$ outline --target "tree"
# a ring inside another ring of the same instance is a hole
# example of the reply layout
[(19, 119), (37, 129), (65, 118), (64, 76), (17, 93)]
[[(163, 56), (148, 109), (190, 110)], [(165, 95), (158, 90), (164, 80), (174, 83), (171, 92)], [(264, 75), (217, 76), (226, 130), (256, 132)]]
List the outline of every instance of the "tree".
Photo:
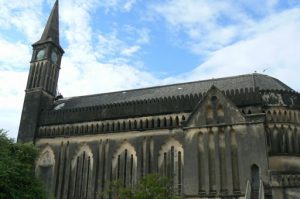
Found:
[(38, 179), (35, 178), (34, 171), (34, 164), (38, 153), (36, 148), (31, 144), (15, 143), (14, 140), (7, 137), (7, 133), (4, 129), (0, 129), (0, 199), (18, 199), (20, 198), (25, 199), (29, 199), (37, 198), (42, 199), (46, 198), (46, 192), (44, 188), (41, 184)]
[(175, 196), (174, 195), (172, 191), (171, 181), (167, 178), (159, 175), (160, 174), (153, 173), (155, 174), (149, 174), (145, 176), (132, 187), (127, 187), (119, 180), (114, 181), (111, 183), (111, 187), (107, 194), (111, 195), (113, 199), (175, 199), (179, 198)]

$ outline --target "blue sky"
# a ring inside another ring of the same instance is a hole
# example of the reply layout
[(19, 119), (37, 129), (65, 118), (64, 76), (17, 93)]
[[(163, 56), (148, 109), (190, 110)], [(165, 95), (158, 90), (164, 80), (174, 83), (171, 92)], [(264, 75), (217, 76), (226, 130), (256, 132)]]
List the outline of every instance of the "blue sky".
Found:
[[(300, 0), (227, 0), (219, 1), (197, 0), (153, 0), (149, 1), (141, 0), (60, 0), (60, 22), (61, 44), (65, 51), (61, 67), (59, 82), (59, 90), (65, 97), (135, 88), (180, 82), (213, 78), (257, 72), (266, 74), (277, 78), (299, 92), (300, 88), (299, 72), (300, 68)], [(10, 137), (16, 137), (20, 118), (31, 55), (31, 44), (37, 41), (40, 37), (55, 0), (30, 0), (14, 1), (0, 0), (0, 127), (9, 130)]]

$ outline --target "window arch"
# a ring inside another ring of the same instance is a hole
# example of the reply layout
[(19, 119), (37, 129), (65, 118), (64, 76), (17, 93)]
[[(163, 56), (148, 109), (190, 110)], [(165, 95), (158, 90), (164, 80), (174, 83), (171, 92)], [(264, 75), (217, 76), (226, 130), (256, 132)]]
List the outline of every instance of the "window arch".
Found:
[(162, 146), (160, 151), (159, 154), (158, 166), (161, 174), (171, 179), (173, 186), (173, 190), (175, 194), (181, 195), (182, 191), (182, 187), (183, 179), (182, 180), (183, 172), (184, 156), (183, 149), (182, 145), (179, 142), (173, 138), (172, 138)]
[(259, 191), (260, 179), (260, 174), (259, 167), (255, 164), (254, 163), (251, 167), (251, 193), (252, 191), (251, 196), (253, 199), (258, 198)]
[(134, 148), (130, 143), (126, 142), (125, 141), (118, 149), (115, 153), (112, 160), (112, 169), (113, 179), (118, 180), (120, 180), (124, 187), (125, 186), (132, 186), (136, 181), (137, 160), (136, 150)]
[(252, 189), (257, 190), (259, 189), (259, 167), (255, 164), (254, 163), (251, 167), (251, 179)]
[(271, 132), (272, 132), (271, 136), (272, 140), (271, 139), (272, 151), (274, 153), (280, 153), (280, 142), (279, 129), (275, 126)]
[(37, 160), (35, 172), (36, 172), (36, 176), (41, 180), (49, 192), (53, 189), (54, 185), (54, 178), (55, 160), (55, 156), (53, 151), (50, 146), (46, 146), (41, 152)]
[(205, 112), (206, 118), (206, 123), (208, 124), (212, 124), (213, 122), (213, 110), (211, 106), (212, 105), (208, 105), (206, 108), (206, 114)]
[(225, 120), (224, 113), (224, 109), (222, 105), (220, 104), (219, 103), (217, 110), (217, 119), (218, 123), (224, 123), (224, 118)]
[(90, 148), (87, 144), (82, 145), (76, 154), (73, 158), (71, 164), (71, 169), (72, 193), (72, 197), (87, 198), (88, 198), (88, 191), (91, 184), (93, 165), (93, 156), (92, 152)]

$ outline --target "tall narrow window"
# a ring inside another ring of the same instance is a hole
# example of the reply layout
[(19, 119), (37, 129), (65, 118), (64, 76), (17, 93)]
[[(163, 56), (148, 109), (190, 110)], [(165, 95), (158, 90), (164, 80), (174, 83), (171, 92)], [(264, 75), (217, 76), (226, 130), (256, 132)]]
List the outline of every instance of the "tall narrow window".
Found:
[(163, 160), (164, 158), (163, 163), (163, 175), (166, 176), (167, 176), (167, 154), (166, 151), (163, 155)]
[(120, 179), (120, 155), (118, 155), (117, 169), (117, 179)]
[(183, 164), (183, 150), (182, 146), (177, 140), (173, 139), (170, 140), (170, 141), (163, 145), (160, 151), (159, 160), (159, 169), (161, 172), (161, 174), (169, 178), (170, 178), (172, 186), (171, 188), (175, 194), (180, 195), (182, 194), (182, 184), (183, 178), (182, 180)]
[(70, 197), (78, 197), (84, 198), (88, 197), (89, 189), (90, 185), (91, 187), (91, 182), (92, 178), (91, 178), (93, 162), (93, 155), (90, 148), (86, 145), (83, 145), (73, 159), (71, 165), (71, 177), (72, 185), (71, 183), (72, 196)]
[(112, 161), (112, 172), (113, 180), (118, 180), (122, 183), (124, 187), (129, 187), (133, 185), (135, 183), (136, 179), (137, 158), (135, 149), (128, 142), (124, 142), (119, 148), (116, 152)]
[(236, 134), (234, 130), (232, 130), (231, 135), (231, 157), (233, 177), (233, 187), (234, 191), (240, 191), (239, 171), (238, 156), (238, 148), (237, 143)]
[(141, 165), (140, 169), (141, 173), (141, 177), (145, 176), (144, 175), (144, 142), (141, 147), (141, 152), (140, 163)]
[(73, 193), (75, 196), (75, 191), (78, 190), (78, 180), (77, 182), (78, 175), (79, 165), (80, 157), (77, 157), (76, 163), (75, 176), (74, 181), (75, 183), (73, 191), (74, 189), (74, 193)]
[(220, 104), (218, 105), (217, 114), (217, 122), (220, 123), (224, 123), (224, 118), (225, 120), (224, 115), (224, 110), (222, 105)]
[(181, 195), (182, 187), (182, 162), (181, 151), (179, 151), (178, 154), (178, 194)]
[(130, 186), (134, 185), (133, 184), (133, 172), (134, 167), (133, 163), (134, 165), (133, 155), (131, 155), (130, 160)]
[(124, 173), (123, 171), (124, 175), (123, 182), (124, 186), (126, 183), (126, 178), (128, 174), (127, 173), (127, 169), (128, 165), (127, 164), (128, 159), (127, 155), (128, 157), (127, 153), (127, 149), (125, 149), (124, 160)]
[(40, 154), (40, 155), (37, 161), (36, 168), (36, 174), (37, 176), (42, 182), (50, 193), (54, 187), (54, 183), (55, 184), (53, 180), (54, 175), (55, 157), (53, 152), (51, 148), (50, 147), (46, 147)]
[(259, 190), (260, 177), (259, 176), (259, 167), (255, 164), (251, 166), (251, 199), (256, 199), (258, 198)]
[(212, 124), (213, 122), (213, 111), (211, 106), (207, 106), (206, 109), (206, 123), (208, 124)]
[[(90, 169), (87, 169), (87, 174), (86, 187), (85, 194), (85, 198), (87, 198), (88, 194), (89, 187), (90, 175)], [(90, 168), (90, 164), (91, 160), (90, 162), (90, 157), (88, 157), (88, 163), (87, 167)]]

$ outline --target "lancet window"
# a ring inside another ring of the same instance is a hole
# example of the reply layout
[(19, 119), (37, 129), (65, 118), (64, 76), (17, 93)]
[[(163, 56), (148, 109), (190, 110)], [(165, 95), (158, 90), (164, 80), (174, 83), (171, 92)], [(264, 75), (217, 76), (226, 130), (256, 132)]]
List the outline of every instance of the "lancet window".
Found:
[(91, 187), (93, 164), (93, 155), (90, 149), (87, 145), (83, 145), (78, 152), (74, 157), (72, 161), (72, 176), (71, 174), (72, 182), (72, 193), (71, 193), (73, 198), (87, 198), (89, 193), (88, 192), (90, 185)]
[(133, 185), (136, 181), (137, 161), (136, 151), (135, 150), (132, 145), (127, 142), (123, 143), (120, 147), (115, 153), (113, 157), (112, 164), (112, 176), (113, 180), (118, 180), (122, 183), (124, 187), (129, 187)]
[(160, 151), (159, 158), (159, 165), (160, 173), (170, 179), (171, 181), (173, 192), (179, 195), (181, 195), (182, 191), (182, 187), (183, 181), (182, 177), (183, 175), (183, 162), (184, 155), (182, 146), (177, 140), (173, 139), (172, 139), (167, 142), (167, 143), (163, 145)]
[(36, 174), (41, 180), (45, 186), (48, 190), (49, 192), (54, 186), (54, 177), (55, 161), (55, 157), (52, 149), (48, 146), (41, 152), (36, 164)]

